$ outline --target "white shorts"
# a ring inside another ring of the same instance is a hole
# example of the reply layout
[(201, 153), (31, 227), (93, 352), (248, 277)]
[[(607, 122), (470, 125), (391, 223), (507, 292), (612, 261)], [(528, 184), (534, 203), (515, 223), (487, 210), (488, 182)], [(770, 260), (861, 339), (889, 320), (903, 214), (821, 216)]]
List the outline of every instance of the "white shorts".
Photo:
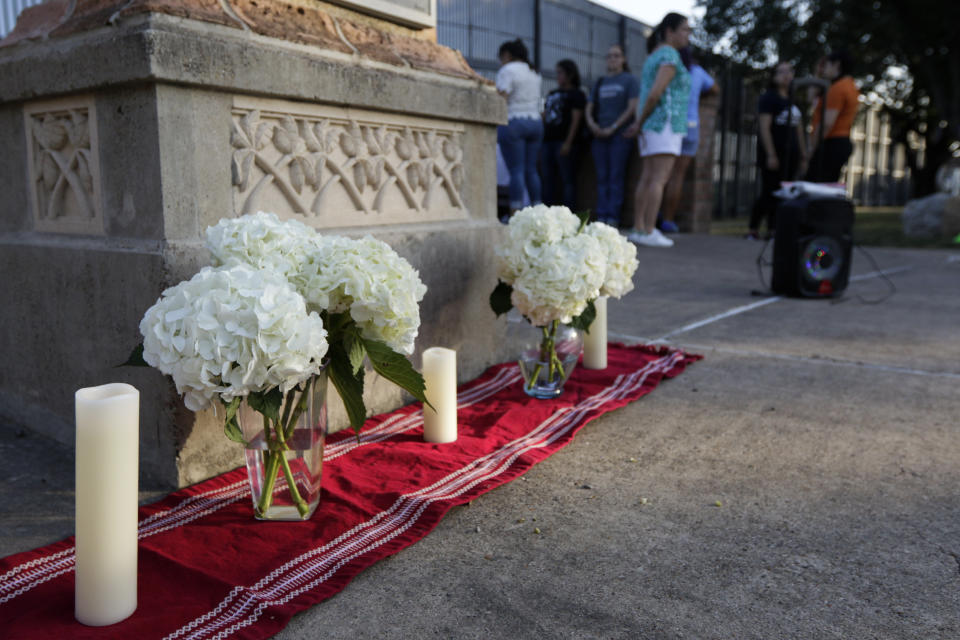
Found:
[(638, 144), (641, 157), (663, 154), (679, 156), (680, 155), (684, 134), (680, 133), (673, 133), (669, 120), (665, 124), (663, 130), (659, 132), (648, 130), (644, 130), (638, 138)]

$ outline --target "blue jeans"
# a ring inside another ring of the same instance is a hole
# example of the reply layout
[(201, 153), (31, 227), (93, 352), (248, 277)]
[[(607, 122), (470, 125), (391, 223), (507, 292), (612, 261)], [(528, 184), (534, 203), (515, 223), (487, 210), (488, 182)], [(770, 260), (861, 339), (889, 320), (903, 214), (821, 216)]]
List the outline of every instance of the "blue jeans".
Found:
[(597, 202), (595, 211), (597, 219), (615, 226), (619, 225), (624, 199), (624, 185), (627, 161), (635, 142), (623, 136), (618, 132), (608, 138), (594, 138), (592, 145), (592, 152), (596, 174)]
[(576, 188), (575, 163), (578, 146), (574, 144), (569, 154), (565, 156), (560, 155), (560, 151), (563, 145), (563, 141), (544, 141), (541, 156), (541, 165), (543, 188), (543, 201), (549, 205), (564, 205), (574, 211)]
[(499, 126), (497, 130), (497, 140), (510, 175), (509, 191), (510, 207), (514, 209), (522, 208), (524, 189), (528, 193), (531, 204), (541, 204), (541, 185), (536, 165), (543, 135), (543, 125), (541, 119), (525, 118), (510, 119), (506, 126)]

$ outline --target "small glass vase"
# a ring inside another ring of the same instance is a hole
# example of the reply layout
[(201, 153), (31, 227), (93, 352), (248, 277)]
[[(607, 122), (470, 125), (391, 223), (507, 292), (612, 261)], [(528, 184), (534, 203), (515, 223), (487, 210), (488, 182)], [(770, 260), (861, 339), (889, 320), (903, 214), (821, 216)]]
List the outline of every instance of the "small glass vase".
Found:
[(583, 337), (579, 331), (556, 320), (543, 327), (536, 327), (525, 321), (514, 328), (514, 344), (518, 347), (520, 371), (523, 377), (523, 390), (533, 398), (544, 399), (558, 397), (563, 391), (564, 384), (574, 370), (583, 347)]
[(279, 420), (269, 419), (251, 407), (245, 399), (238, 411), (239, 422), (247, 445), (245, 452), (248, 479), (250, 484), (255, 517), (260, 520), (299, 521), (309, 519), (319, 504), (324, 443), (327, 431), (326, 395), (327, 377), (325, 370), (285, 394), (279, 412)]

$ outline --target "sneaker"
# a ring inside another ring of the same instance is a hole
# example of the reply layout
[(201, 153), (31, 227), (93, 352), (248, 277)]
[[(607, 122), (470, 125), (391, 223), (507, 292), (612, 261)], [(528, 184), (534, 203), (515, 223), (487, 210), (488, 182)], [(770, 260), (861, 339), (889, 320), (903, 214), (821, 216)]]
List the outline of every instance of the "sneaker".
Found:
[(631, 242), (640, 246), (657, 247), (669, 247), (674, 245), (673, 241), (663, 235), (656, 230), (653, 232), (647, 233), (633, 229), (626, 233), (626, 238)]
[(662, 232), (667, 233), (678, 233), (679, 229), (677, 225), (673, 222), (668, 220), (663, 220), (660, 224), (659, 228)]
[(653, 236), (657, 243), (655, 246), (666, 247), (671, 247), (674, 245), (674, 241), (664, 235), (660, 230), (655, 228), (649, 235)]

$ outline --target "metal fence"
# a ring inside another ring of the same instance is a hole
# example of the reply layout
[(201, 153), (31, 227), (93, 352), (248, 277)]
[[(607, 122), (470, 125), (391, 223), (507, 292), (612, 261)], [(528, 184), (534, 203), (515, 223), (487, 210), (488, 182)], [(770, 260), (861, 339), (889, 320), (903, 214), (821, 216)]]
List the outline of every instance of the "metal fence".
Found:
[(589, 86), (605, 73), (605, 54), (610, 45), (620, 43), (626, 44), (628, 63), (634, 72), (639, 72), (646, 57), (645, 41), (651, 27), (613, 11), (583, 0), (438, 0), (438, 42), (461, 52), (476, 71), (492, 80), (499, 66), (497, 51), (503, 42), (521, 37), (530, 51), (533, 64), (544, 78), (544, 91), (551, 90), (555, 84), (555, 64), (566, 57), (575, 61), (580, 71), (584, 86)]
[[(748, 215), (759, 192), (756, 164), (757, 132), (757, 102), (760, 92), (727, 67), (720, 70), (718, 76), (723, 91), (714, 146), (715, 219)], [(851, 130), (851, 140), (854, 149), (842, 177), (850, 197), (856, 204), (866, 206), (891, 206), (904, 204), (910, 196), (912, 184), (910, 170), (906, 160), (906, 146), (891, 139), (889, 116), (876, 107), (862, 106)]]
[(14, 28), (18, 16), (25, 8), (39, 4), (45, 0), (0, 0), (0, 39), (5, 36)]

